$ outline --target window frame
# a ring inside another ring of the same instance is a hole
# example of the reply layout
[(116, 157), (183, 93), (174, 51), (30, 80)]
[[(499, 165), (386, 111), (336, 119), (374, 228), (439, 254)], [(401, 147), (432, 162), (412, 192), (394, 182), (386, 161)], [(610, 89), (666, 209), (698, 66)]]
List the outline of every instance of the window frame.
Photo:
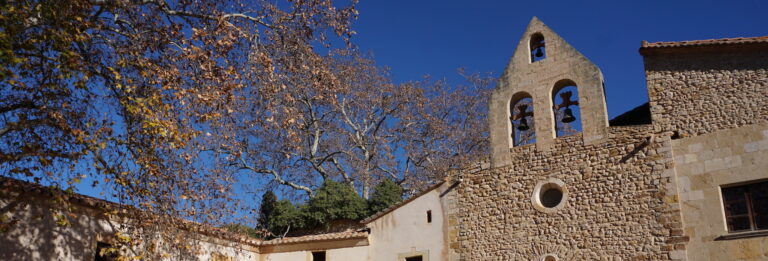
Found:
[[(758, 213), (754, 208), (754, 195), (761, 191), (760, 188), (764, 188), (768, 187), (768, 180), (759, 180), (751, 182), (729, 185), (720, 187), (721, 201), (722, 199), (723, 214), (725, 226), (727, 233), (732, 234), (758, 232), (768, 232), (768, 224), (764, 224), (764, 227), (760, 228), (759, 229), (756, 216), (768, 215), (768, 210), (764, 213)], [(743, 229), (735, 230), (732, 228), (736, 225), (730, 220), (746, 217), (749, 227), (748, 229)], [(745, 205), (746, 211), (745, 213), (734, 214), (730, 213), (728, 206), (734, 203), (740, 203)], [(740, 190), (735, 192), (742, 194), (738, 199), (728, 198), (731, 192), (728, 190)]]

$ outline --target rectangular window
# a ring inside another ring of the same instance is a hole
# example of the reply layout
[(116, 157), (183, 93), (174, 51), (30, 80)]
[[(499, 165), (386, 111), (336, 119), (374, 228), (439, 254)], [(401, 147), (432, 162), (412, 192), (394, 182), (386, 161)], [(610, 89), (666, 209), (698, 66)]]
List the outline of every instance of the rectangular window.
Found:
[(768, 181), (761, 182), (744, 185), (722, 188), (723, 201), (727, 226), (729, 232), (737, 232), (763, 230), (768, 229)]
[(405, 258), (405, 261), (423, 261), (423, 260), (422, 256), (412, 256), (414, 257), (409, 257)]
[(428, 210), (426, 214), (427, 214), (427, 222), (430, 223), (431, 223), (432, 219), (432, 214), (431, 210)]
[(312, 260), (315, 261), (326, 261), (326, 252), (324, 251), (319, 251), (317, 252), (312, 252)]
[(108, 261), (117, 260), (119, 256), (118, 254), (119, 250), (110, 244), (103, 242), (97, 242), (95, 256), (94, 260), (97, 261)]

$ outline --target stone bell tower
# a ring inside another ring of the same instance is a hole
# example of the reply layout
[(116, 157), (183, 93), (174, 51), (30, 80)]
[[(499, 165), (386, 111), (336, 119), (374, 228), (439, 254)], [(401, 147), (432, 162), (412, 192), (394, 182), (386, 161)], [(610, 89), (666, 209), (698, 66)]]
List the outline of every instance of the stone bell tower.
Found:
[[(603, 77), (600, 69), (534, 16), (523, 34), (512, 57), (493, 91), (489, 105), (490, 136), (492, 152), (491, 162), (494, 167), (509, 165), (516, 146), (535, 146), (535, 151), (547, 151), (552, 149), (558, 138), (558, 124), (565, 122), (581, 128), (580, 134), (572, 130), (567, 135), (581, 135), (581, 139), (584, 144), (591, 144), (606, 137), (608, 122), (604, 92)], [(535, 142), (529, 140), (527, 144), (518, 144), (514, 137), (522, 133), (535, 136)], [(562, 91), (565, 87), (569, 88), (566, 95)], [(572, 115), (574, 111), (578, 111), (581, 115)], [(524, 99), (526, 104), (519, 106)]]

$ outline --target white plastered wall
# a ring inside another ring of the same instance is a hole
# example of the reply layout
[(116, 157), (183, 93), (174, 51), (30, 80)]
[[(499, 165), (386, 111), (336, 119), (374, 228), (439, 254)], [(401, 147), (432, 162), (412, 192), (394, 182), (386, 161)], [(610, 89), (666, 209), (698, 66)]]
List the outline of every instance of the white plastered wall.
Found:
[[(356, 247), (349, 247), (333, 249), (315, 250), (318, 251), (326, 251), (326, 261), (346, 261), (367, 260), (368, 246), (358, 246)], [(262, 254), (260, 261), (312, 261), (311, 249), (306, 251), (281, 252), (279, 253), (266, 253)]]
[[(369, 239), (370, 243), (367, 261), (400, 261), (405, 256), (424, 254), (424, 260), (448, 260), (448, 252), (446, 232), (447, 228), (445, 221), (444, 209), (441, 195), (448, 187), (448, 181), (440, 187), (432, 190), (395, 210), (380, 217), (366, 226), (372, 230)], [(431, 209), (432, 223), (427, 223), (427, 213)]]

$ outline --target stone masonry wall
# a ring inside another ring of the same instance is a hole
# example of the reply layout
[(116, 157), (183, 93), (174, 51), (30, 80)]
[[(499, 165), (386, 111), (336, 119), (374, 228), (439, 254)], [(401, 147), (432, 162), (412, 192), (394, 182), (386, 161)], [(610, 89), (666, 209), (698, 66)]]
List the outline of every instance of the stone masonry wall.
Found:
[[(732, 40), (644, 44), (640, 51), (644, 57), (652, 120), (652, 125), (608, 127), (601, 73), (598, 68), (540, 21), (534, 17), (523, 35), (489, 102), (491, 158), (489, 167), (464, 172), (458, 192), (458, 251), (462, 260), (543, 260), (544, 255), (553, 255), (559, 260), (689, 260), (700, 260), (702, 249), (716, 245), (718, 252), (724, 244), (737, 250), (766, 242), (710, 244), (713, 236), (723, 231), (709, 229), (713, 216), (722, 215), (721, 205), (713, 203), (721, 183), (702, 181), (693, 185), (695, 170), (727, 166), (713, 171), (724, 181), (734, 181), (735, 174), (721, 171), (743, 165), (738, 159), (750, 158), (749, 166), (764, 165), (754, 150), (764, 145), (762, 130), (746, 130), (768, 123), (768, 45), (763, 41)], [(583, 132), (568, 137), (555, 137), (552, 97), (553, 86), (561, 79), (573, 80), (577, 85)], [(536, 144), (512, 147), (509, 105), (519, 98), (522, 93), (533, 98)], [(546, 209), (532, 200), (536, 187), (547, 182), (564, 187), (565, 204)], [(547, 58), (536, 62), (530, 62), (529, 39), (536, 32), (545, 37)], [(768, 178), (762, 168), (738, 170), (755, 179)], [(712, 200), (696, 209), (690, 206), (703, 196)], [(702, 165), (688, 160), (713, 155)], [(736, 257), (730, 252), (718, 253), (725, 258)], [(698, 222), (703, 212), (708, 223)], [(706, 138), (714, 134), (714, 143)]]
[[(461, 257), (466, 260), (539, 260), (544, 254), (554, 254), (562, 260), (665, 260), (684, 259), (684, 244), (688, 239), (683, 234), (672, 171), (671, 142), (669, 136), (654, 136), (651, 125), (609, 128), (608, 138), (599, 143), (585, 145), (580, 134), (555, 139), (553, 150), (539, 151), (532, 145), (511, 148), (511, 164), (503, 167), (486, 169), (472, 173), (465, 172), (462, 184), (459, 188), (461, 213), (459, 221), (461, 227), (459, 235)], [(563, 181), (568, 192), (566, 206), (553, 213), (545, 213), (534, 208), (531, 199), (536, 183), (547, 178), (556, 178)]]
[(768, 121), (768, 48), (756, 49), (735, 49), (695, 50), (683, 52), (645, 54), (644, 58), (652, 118), (657, 131), (677, 131), (681, 137), (692, 136)]
[(451, 185), (446, 191), (441, 194), (441, 203), (444, 204), (444, 213), (446, 222), (445, 227), (446, 241), (448, 253), (447, 254), (448, 261), (457, 261), (461, 260), (459, 253), (460, 249), (460, 245), (458, 240), (460, 211), (459, 205), (459, 196), (455, 186), (459, 186), (453, 181), (449, 181)]
[(678, 188), (685, 234), (691, 238), (686, 247), (689, 260), (705, 261), (728, 260), (768, 260), (768, 237), (762, 236), (727, 239), (721, 238), (730, 234), (727, 229), (721, 197), (721, 186), (748, 183), (757, 180), (764, 180), (768, 178), (768, 143), (768, 123), (745, 126), (734, 129), (724, 130), (689, 138), (672, 141), (673, 153), (675, 160), (675, 174), (678, 179)]
[[(534, 17), (518, 43), (513, 55), (493, 92), (489, 101), (489, 134), (491, 151), (491, 166), (498, 167), (509, 164), (510, 160), (509, 148), (513, 146), (511, 136), (513, 130), (510, 121), (510, 104), (517, 101), (516, 95), (529, 94), (533, 101), (533, 118), (537, 144), (536, 149), (543, 151), (550, 150), (553, 145), (556, 135), (553, 107), (553, 90), (560, 80), (569, 80), (576, 84), (579, 107), (581, 115), (579, 120), (583, 131), (581, 136), (585, 143), (597, 142), (605, 137), (605, 132), (608, 122), (603, 85), (603, 78), (599, 68), (538, 19)], [(530, 62), (529, 38), (535, 33), (540, 33), (545, 37), (547, 58), (536, 62)]]
[(651, 111), (655, 131), (676, 133), (673, 143), (674, 169), (669, 174), (677, 179), (684, 233), (691, 241), (683, 247), (688, 251), (676, 253), (692, 260), (762, 260), (768, 257), (768, 241), (764, 237), (730, 240), (715, 240), (732, 233), (727, 232), (720, 192), (721, 186), (739, 183), (747, 183), (768, 178), (765, 159), (766, 137), (765, 127), (768, 122), (768, 44), (743, 45), (729, 45), (652, 49), (640, 49), (644, 56)]

